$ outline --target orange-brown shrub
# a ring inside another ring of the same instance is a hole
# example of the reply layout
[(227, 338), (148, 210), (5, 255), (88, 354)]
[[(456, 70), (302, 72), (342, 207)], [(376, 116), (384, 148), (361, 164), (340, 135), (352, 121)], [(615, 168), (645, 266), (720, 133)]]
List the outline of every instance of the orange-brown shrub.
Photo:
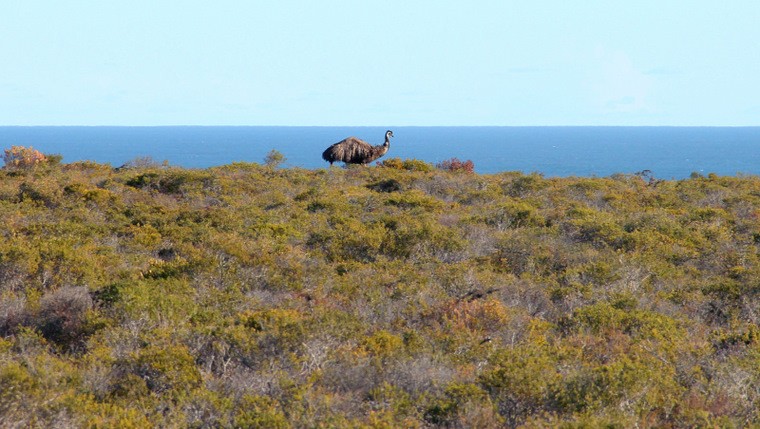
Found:
[(46, 161), (46, 156), (39, 151), (31, 147), (17, 146), (12, 146), (11, 148), (4, 151), (3, 159), (7, 168), (8, 167), (18, 169), (30, 169)]

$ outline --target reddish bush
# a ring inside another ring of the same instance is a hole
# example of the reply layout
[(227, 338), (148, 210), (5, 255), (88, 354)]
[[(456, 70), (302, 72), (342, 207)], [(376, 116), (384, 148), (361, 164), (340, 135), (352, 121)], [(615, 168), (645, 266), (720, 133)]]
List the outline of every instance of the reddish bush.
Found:
[(474, 173), (474, 163), (470, 160), (462, 161), (457, 158), (450, 158), (452, 159), (442, 161), (436, 164), (436, 167), (439, 169), (453, 172), (462, 171), (468, 173)]

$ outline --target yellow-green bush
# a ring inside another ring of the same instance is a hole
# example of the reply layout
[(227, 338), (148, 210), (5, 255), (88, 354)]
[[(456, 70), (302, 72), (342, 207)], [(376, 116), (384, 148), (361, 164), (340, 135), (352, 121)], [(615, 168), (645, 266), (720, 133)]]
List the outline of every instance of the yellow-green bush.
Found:
[(134, 361), (133, 373), (141, 378), (150, 391), (159, 394), (166, 392), (182, 396), (188, 394), (201, 385), (202, 380), (200, 372), (196, 366), (194, 358), (184, 347), (178, 346), (163, 347), (156, 345), (151, 345), (139, 352)]
[(435, 167), (431, 164), (420, 160), (410, 159), (389, 158), (379, 162), (378, 165), (386, 168), (412, 171), (429, 172), (435, 170)]

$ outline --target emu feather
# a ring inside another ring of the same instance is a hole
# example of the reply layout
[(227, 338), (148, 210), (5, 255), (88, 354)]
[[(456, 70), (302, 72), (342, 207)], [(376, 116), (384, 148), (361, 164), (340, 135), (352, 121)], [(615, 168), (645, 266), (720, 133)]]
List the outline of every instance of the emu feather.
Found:
[(390, 138), (393, 137), (393, 132), (389, 129), (385, 134), (385, 142), (381, 145), (373, 146), (366, 142), (355, 137), (349, 137), (328, 147), (322, 154), (322, 158), (331, 164), (337, 161), (341, 161), (347, 164), (367, 164), (381, 157), (386, 154), (390, 146)]

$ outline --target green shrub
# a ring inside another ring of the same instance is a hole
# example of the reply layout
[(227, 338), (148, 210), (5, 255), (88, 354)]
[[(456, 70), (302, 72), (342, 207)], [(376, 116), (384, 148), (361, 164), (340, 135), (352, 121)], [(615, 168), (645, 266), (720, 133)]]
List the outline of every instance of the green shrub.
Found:
[(570, 319), (563, 321), (566, 326), (590, 330), (595, 333), (602, 333), (612, 330), (622, 331), (627, 334), (646, 339), (661, 340), (672, 344), (686, 339), (686, 334), (676, 321), (667, 316), (645, 310), (633, 310), (621, 309), (606, 302), (600, 302), (577, 309)]
[(493, 207), (488, 207), (487, 213), (479, 216), (487, 225), (492, 226), (500, 230), (513, 228), (530, 227), (538, 227), (546, 225), (546, 220), (539, 212), (536, 208), (527, 203), (511, 200)]
[(496, 414), (487, 392), (479, 386), (472, 384), (453, 383), (446, 388), (443, 396), (427, 408), (424, 417), (426, 421), (434, 425), (446, 427), (450, 426), (461, 427), (466, 423), (475, 423), (475, 421), (467, 421), (473, 419), (474, 415), (478, 415), (478, 423), (496, 427), (504, 424)]
[(379, 166), (392, 169), (413, 171), (426, 172), (434, 171), (435, 167), (433, 165), (420, 160), (412, 159), (402, 160), (398, 158), (389, 158), (378, 163)]
[(438, 199), (428, 196), (421, 192), (416, 190), (410, 190), (410, 191), (391, 194), (386, 200), (386, 204), (405, 209), (410, 209), (421, 208), (427, 211), (433, 211), (443, 208), (443, 204)]
[(401, 191), (403, 188), (401, 184), (398, 180), (394, 179), (386, 179), (388, 180), (383, 180), (373, 183), (366, 185), (368, 189), (371, 189), (377, 192), (384, 192), (388, 193)]
[(500, 414), (509, 426), (516, 426), (524, 422), (530, 415), (539, 414), (548, 409), (549, 399), (549, 393), (559, 379), (556, 358), (551, 356), (547, 351), (537, 348), (520, 347), (512, 349), (500, 351), (491, 360), (489, 367), (478, 376), (478, 385), (486, 391), (497, 406)]
[(125, 181), (125, 185), (140, 189), (147, 189), (166, 194), (185, 195), (212, 186), (213, 176), (206, 172), (198, 170), (170, 170), (164, 171), (152, 171), (139, 174)]
[(273, 149), (265, 156), (264, 160), (264, 164), (268, 167), (273, 168), (277, 168), (281, 164), (287, 160), (284, 155), (278, 151)]
[(361, 347), (362, 351), (372, 356), (383, 358), (387, 358), (395, 356), (403, 349), (403, 340), (398, 336), (386, 331), (379, 331), (367, 337), (361, 341)]
[(594, 217), (571, 221), (567, 226), (572, 232), (570, 234), (579, 241), (591, 243), (596, 246), (608, 246), (615, 249), (626, 250), (631, 250), (635, 245), (631, 236), (618, 224), (603, 217)]
[(292, 427), (287, 418), (276, 402), (265, 396), (258, 396), (246, 395), (241, 400), (237, 407), (237, 411), (234, 418), (234, 427), (257, 429), (286, 429)]
[(547, 181), (540, 175), (535, 173), (528, 175), (521, 175), (509, 181), (502, 184), (502, 188), (507, 195), (515, 197), (521, 198), (540, 190), (545, 189), (548, 185)]
[(177, 395), (184, 396), (200, 386), (202, 382), (201, 373), (195, 365), (194, 358), (185, 347), (173, 346), (164, 347), (156, 345), (151, 345), (139, 352), (134, 363), (134, 374), (140, 377), (150, 391), (160, 395), (167, 392)]

